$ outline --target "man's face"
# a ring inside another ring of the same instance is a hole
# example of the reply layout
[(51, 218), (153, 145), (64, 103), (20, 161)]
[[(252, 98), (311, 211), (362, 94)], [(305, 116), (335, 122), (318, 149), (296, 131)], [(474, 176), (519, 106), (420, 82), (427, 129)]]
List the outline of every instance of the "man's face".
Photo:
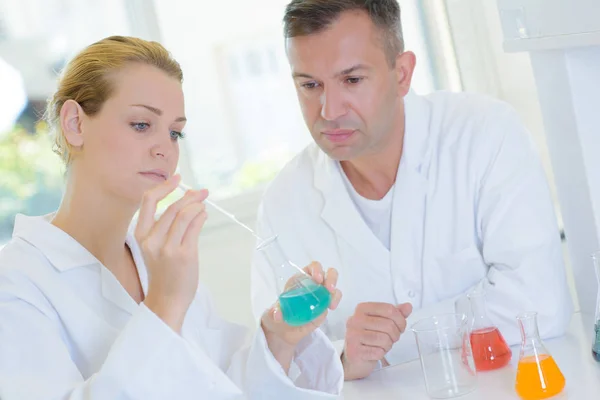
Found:
[(304, 119), (315, 141), (331, 158), (342, 161), (355, 159), (370, 154), (377, 154), (386, 144), (397, 128), (398, 121), (403, 121), (402, 99), (409, 90), (414, 64), (414, 54), (408, 52), (396, 56), (396, 66), (391, 66), (385, 52), (381, 31), (371, 21), (365, 12), (345, 12), (325, 30), (315, 34), (286, 39), (286, 48)]

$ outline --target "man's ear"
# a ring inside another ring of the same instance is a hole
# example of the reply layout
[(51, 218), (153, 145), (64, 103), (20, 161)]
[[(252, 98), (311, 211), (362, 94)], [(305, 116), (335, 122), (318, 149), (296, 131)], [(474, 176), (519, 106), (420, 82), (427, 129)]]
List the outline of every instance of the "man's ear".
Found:
[(415, 69), (416, 63), (416, 57), (414, 53), (409, 51), (407, 51), (397, 55), (396, 60), (395, 69), (397, 78), (398, 90), (400, 96), (404, 97), (409, 91), (411, 86), (413, 74)]

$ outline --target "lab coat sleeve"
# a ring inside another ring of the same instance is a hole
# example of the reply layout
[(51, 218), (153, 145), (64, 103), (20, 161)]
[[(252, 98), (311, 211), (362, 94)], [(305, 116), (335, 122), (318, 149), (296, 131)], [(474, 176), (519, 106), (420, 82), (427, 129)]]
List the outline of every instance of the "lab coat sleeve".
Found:
[(242, 388), (248, 399), (280, 399), (303, 400), (336, 398), (340, 395), (343, 383), (343, 369), (334, 347), (326, 336), (318, 329), (299, 343), (296, 349), (289, 376), (287, 375), (268, 347), (267, 342), (258, 317), (255, 333), (249, 345), (244, 344), (245, 329), (236, 324), (228, 322), (218, 317), (208, 291), (204, 291), (202, 302), (211, 317), (211, 329), (219, 333), (221, 343), (227, 347), (218, 352), (220, 356), (219, 364), (226, 370), (228, 376), (238, 387)]
[(256, 332), (251, 346), (235, 354), (227, 373), (230, 378), (239, 386), (243, 388), (245, 393), (249, 399), (283, 399), (299, 400), (322, 399), (335, 399), (340, 395), (343, 383), (343, 369), (335, 350), (327, 338), (321, 331), (317, 330), (302, 341), (297, 347), (293, 362), (299, 374), (293, 379), (288, 376), (269, 350), (263, 330), (259, 327)]
[[(479, 190), (476, 210), (478, 230), (483, 258), (489, 269), (485, 279), (479, 285), (485, 287), (488, 313), (493, 322), (498, 326), (509, 345), (520, 344), (520, 332), (515, 318), (520, 312), (537, 311), (540, 334), (544, 339), (562, 335), (566, 331), (573, 309), (566, 277), (559, 232), (550, 193), (542, 165), (529, 136), (515, 112), (507, 107), (489, 117), (485, 133), (490, 133), (489, 137), (497, 142), (495, 146), (485, 146), (493, 152), (481, 152), (474, 167), (485, 165), (480, 175)], [(388, 361), (394, 363), (417, 357), (414, 335), (410, 332), (406, 332), (388, 355)], [(421, 318), (438, 314), (455, 312), (455, 303), (472, 288), (462, 295), (416, 310), (409, 320), (409, 324)]]
[(210, 375), (199, 373), (201, 367), (191, 355), (184, 340), (171, 329), (142, 303), (116, 339), (109, 351), (100, 370), (90, 376), (87, 380), (83, 378), (77, 365), (73, 362), (70, 352), (78, 350), (66, 346), (65, 333), (59, 330), (57, 321), (44, 310), (27, 301), (0, 291), (0, 397), (4, 400), (66, 399), (71, 400), (138, 399), (201, 399), (203, 395), (221, 398), (214, 393)]

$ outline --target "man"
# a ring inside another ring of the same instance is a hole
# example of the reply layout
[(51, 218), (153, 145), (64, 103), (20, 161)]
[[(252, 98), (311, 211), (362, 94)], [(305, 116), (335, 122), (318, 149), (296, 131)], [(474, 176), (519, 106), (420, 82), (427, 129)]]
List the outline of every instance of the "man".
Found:
[[(341, 346), (346, 379), (364, 378), (380, 365), (397, 363), (417, 356), (413, 334), (406, 332), (407, 323), (431, 315), (455, 312), (455, 303), (476, 286), (485, 289), (489, 314), (511, 345), (521, 340), (514, 317), (521, 311), (538, 311), (541, 335), (548, 338), (564, 333), (572, 310), (564, 269), (559, 233), (544, 172), (527, 133), (513, 110), (502, 102), (471, 94), (435, 93), (422, 98), (410, 90), (416, 55), (403, 49), (399, 4), (394, 0), (293, 0), (287, 7), (284, 20), (286, 49), (303, 115), (315, 142), (289, 163), (267, 189), (260, 208), (257, 226), (261, 238), (276, 234), (286, 257), (301, 266), (314, 259), (341, 272), (338, 286), (344, 294), (344, 300), (322, 329)], [(257, 250), (253, 267), (253, 309), (260, 316), (282, 289), (280, 273)]]

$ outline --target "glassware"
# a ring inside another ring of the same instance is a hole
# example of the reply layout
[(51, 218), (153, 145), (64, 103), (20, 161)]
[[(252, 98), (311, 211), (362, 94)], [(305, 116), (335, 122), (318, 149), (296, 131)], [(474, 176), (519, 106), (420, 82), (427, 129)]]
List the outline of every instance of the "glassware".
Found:
[(295, 264), (287, 259), (282, 250), (277, 237), (275, 236), (259, 244), (257, 249), (266, 258), (279, 280), (278, 285), (282, 292), (279, 296), (279, 301), (283, 318), (286, 323), (292, 326), (300, 326), (308, 323), (316, 319), (329, 307), (331, 300), (331, 294), (328, 289), (314, 281), (312, 277)]
[[(233, 214), (229, 212), (207, 198), (204, 201), (204, 203), (208, 204), (227, 217), (232, 221), (249, 232), (257, 239), (260, 241), (264, 240), (258, 236), (252, 228), (242, 222)], [(178, 187), (181, 191), (186, 192), (192, 189), (191, 187), (183, 183), (179, 183)], [(273, 238), (268, 238), (271, 239)]]
[(552, 397), (562, 392), (566, 383), (565, 379), (554, 359), (546, 349), (541, 340), (539, 333), (537, 322), (537, 313), (533, 312), (529, 312), (518, 315), (517, 319), (521, 330), (522, 340), (519, 363), (517, 371), (515, 387), (517, 394), (524, 400), (540, 400)]
[(470, 339), (473, 356), (477, 371), (488, 371), (498, 369), (507, 365), (510, 361), (512, 357), (512, 352), (500, 331), (492, 322), (488, 316), (486, 307), (485, 294), (484, 289), (477, 289), (469, 294), (468, 297), (471, 309), (471, 329)]
[(448, 314), (423, 319), (416, 322), (411, 328), (415, 336), (427, 392), (430, 397), (436, 399), (444, 399), (456, 397), (472, 392), (476, 388), (477, 375), (470, 344), (469, 336), (470, 332), (467, 317), (462, 314)]
[(595, 252), (592, 256), (594, 262), (598, 284), (598, 290), (596, 306), (595, 317), (594, 322), (595, 320), (594, 330), (595, 328), (594, 342), (592, 348), (592, 352), (593, 356), (596, 361), (600, 362), (600, 252)]

